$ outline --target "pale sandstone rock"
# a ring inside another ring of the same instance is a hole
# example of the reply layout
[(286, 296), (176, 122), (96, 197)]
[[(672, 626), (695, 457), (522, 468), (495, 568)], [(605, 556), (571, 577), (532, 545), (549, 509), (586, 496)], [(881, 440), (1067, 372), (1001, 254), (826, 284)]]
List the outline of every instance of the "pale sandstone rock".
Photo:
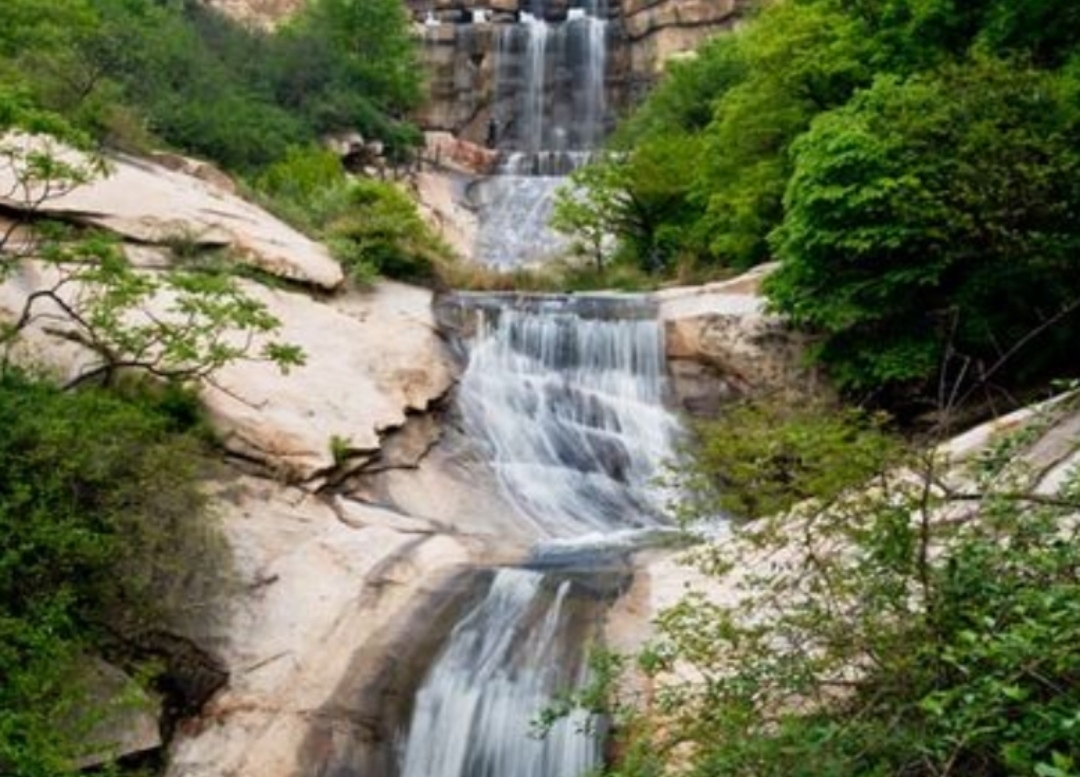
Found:
[[(42, 202), (37, 211), (70, 221), (100, 227), (138, 243), (190, 242), (209, 247), (230, 247), (239, 260), (286, 279), (332, 291), (345, 280), (340, 266), (323, 247), (254, 205), (228, 192), (221, 185), (148, 161), (122, 155), (109, 159), (109, 174)], [(21, 143), (32, 149), (47, 144), (64, 159), (79, 159), (76, 153), (39, 138), (7, 135), (5, 143)], [(0, 192), (12, 191), (12, 170), (0, 168)], [(4, 197), (0, 201), (15, 208), (26, 207), (24, 198)]]
[(243, 592), (236, 598), (232, 622), (219, 626), (219, 633), (203, 637), (230, 671), (229, 685), (212, 701), (202, 717), (183, 729), (172, 747), (169, 777), (247, 777), (299, 777), (322, 772), (300, 756), (314, 726), (326, 724), (327, 715), (346, 721), (358, 712), (329, 705), (342, 683), (364, 685), (353, 660), (357, 654), (380, 645), (409, 609), (468, 561), (471, 552), (459, 540), (410, 531), (383, 511), (351, 503), (348, 523), (339, 519), (332, 505), (302, 491), (251, 477), (219, 485), (216, 501), (223, 514), (224, 527), (235, 554)]
[(150, 154), (151, 160), (170, 170), (176, 171), (204, 181), (230, 194), (237, 194), (237, 187), (235, 181), (223, 171), (207, 161), (189, 157), (176, 153), (159, 151)]
[(818, 371), (806, 362), (807, 338), (787, 326), (783, 319), (765, 311), (764, 301), (758, 292), (760, 281), (774, 266), (764, 265), (734, 279), (698, 287), (671, 289), (657, 293), (660, 320), (664, 327), (675, 392), (689, 411), (706, 415), (714, 413), (721, 401), (735, 397), (778, 395), (792, 397), (818, 397), (828, 395), (830, 389)]
[(735, 0), (679, 0), (675, 2), (669, 0), (665, 2), (628, 2), (624, 4), (625, 23), (627, 34), (632, 38), (641, 38), (664, 28), (675, 26), (689, 28), (711, 27), (713, 32), (716, 27), (728, 24), (740, 9), (740, 3)]
[(467, 257), (473, 252), (477, 239), (478, 221), (476, 212), (464, 206), (466, 180), (463, 175), (452, 172), (421, 172), (415, 177), (417, 197), (424, 215), (443, 240), (461, 257)]
[[(307, 363), (284, 374), (272, 362), (240, 360), (221, 368), (202, 389), (203, 400), (226, 448), (291, 480), (308, 480), (335, 466), (333, 446), (335, 437), (353, 453), (377, 453), (384, 433), (404, 424), (409, 412), (424, 412), (451, 389), (457, 372), (447, 348), (434, 329), (430, 291), (386, 282), (367, 295), (354, 292), (321, 303), (301, 293), (270, 289), (248, 280), (239, 284), (282, 323), (272, 339), (301, 346)], [(62, 382), (69, 382), (99, 363), (93, 354), (64, 335), (70, 331), (63, 316), (44, 317), (22, 335), (15, 356), (23, 363), (37, 364), (56, 374)], [(55, 282), (58, 277), (54, 269), (26, 261), (0, 288), (0, 317), (14, 318), (28, 295)], [(164, 295), (153, 303), (159, 317), (169, 306)], [(266, 338), (256, 338), (250, 352), (257, 356)], [(43, 303), (39, 313), (56, 313)], [(69, 286), (69, 296), (79, 293)]]
[[(141, 690), (132, 678), (119, 668), (99, 659), (87, 659), (80, 678), (92, 703), (83, 708), (72, 710), (70, 719), (59, 722), (60, 727), (68, 729), (84, 743), (89, 753), (78, 759), (77, 766), (82, 770), (108, 762), (119, 756), (128, 756), (158, 749), (163, 743), (159, 728), (160, 700), (151, 697)], [(92, 717), (85, 719), (87, 712), (92, 710)]]
[(368, 294), (349, 293), (322, 304), (302, 295), (247, 284), (247, 290), (283, 322), (274, 338), (303, 346), (307, 363), (283, 376), (273, 363), (237, 362), (222, 369), (202, 394), (227, 449), (258, 459), (289, 478), (308, 479), (333, 466), (332, 439), (337, 438), (353, 452), (377, 451), (381, 434), (405, 423), (407, 411), (424, 411), (452, 387), (456, 370), (433, 324), (429, 291), (387, 282)]

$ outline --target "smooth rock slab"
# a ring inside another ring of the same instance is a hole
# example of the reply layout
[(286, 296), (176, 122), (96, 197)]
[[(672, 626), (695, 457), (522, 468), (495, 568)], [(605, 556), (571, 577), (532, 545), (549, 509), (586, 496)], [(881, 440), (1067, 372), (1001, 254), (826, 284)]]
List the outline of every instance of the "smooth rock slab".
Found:
[(334, 466), (334, 439), (353, 453), (375, 452), (380, 446), (382, 433), (404, 424), (407, 412), (426, 410), (452, 387), (456, 372), (450, 354), (434, 328), (430, 291), (393, 283), (380, 284), (372, 293), (351, 293), (322, 303), (300, 294), (270, 289), (249, 282), (247, 292), (265, 303), (283, 325), (273, 338), (303, 347), (307, 363), (282, 375), (276, 364), (240, 361), (222, 368), (202, 395), (228, 450), (264, 463), (288, 479), (307, 480)]
[(725, 400), (743, 397), (780, 396), (792, 398), (825, 397), (831, 390), (818, 370), (807, 363), (808, 338), (789, 327), (783, 318), (767, 312), (759, 290), (761, 281), (774, 266), (764, 265), (728, 281), (658, 292), (659, 318), (664, 326), (666, 345), (676, 395), (690, 412), (712, 416)]
[(235, 597), (232, 619), (219, 627), (219, 633), (202, 637), (230, 670), (230, 684), (208, 706), (202, 717), (187, 724), (173, 743), (168, 777), (308, 777), (319, 772), (317, 764), (304, 763), (305, 744), (315, 726), (325, 726), (327, 714), (347, 725), (356, 712), (332, 703), (340, 684), (361, 680), (352, 675), (355, 655), (379, 642), (425, 593), (433, 589), (469, 559), (464, 544), (445, 536), (399, 531), (383, 510), (350, 505), (351, 525), (341, 521), (330, 504), (303, 491), (254, 478), (242, 477), (218, 486), (216, 500), (222, 512), (226, 534), (234, 550), (242, 593)]
[[(237, 258), (279, 277), (328, 290), (335, 289), (345, 281), (342, 269), (325, 248), (248, 201), (241, 199), (204, 172), (199, 178), (153, 162), (119, 154), (108, 159), (109, 174), (39, 203), (33, 210), (65, 220), (107, 229), (134, 243), (168, 244), (172, 242), (190, 242), (209, 247), (230, 247)], [(56, 143), (37, 136), (7, 135), (2, 141), (8, 146), (23, 146), (28, 152), (45, 150), (74, 164), (84, 157)], [(13, 170), (0, 166), (0, 192), (17, 193), (21, 190), (13, 185)], [(3, 196), (0, 201), (13, 208), (27, 208), (27, 197)]]

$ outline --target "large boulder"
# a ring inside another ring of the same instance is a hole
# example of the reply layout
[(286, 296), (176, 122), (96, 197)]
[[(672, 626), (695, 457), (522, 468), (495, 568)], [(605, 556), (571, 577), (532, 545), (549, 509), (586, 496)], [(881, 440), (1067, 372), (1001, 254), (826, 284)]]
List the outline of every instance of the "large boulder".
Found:
[[(15, 167), (6, 164), (0, 171), (0, 205), (17, 210), (30, 210), (67, 221), (105, 229), (132, 243), (158, 245), (181, 249), (202, 247), (230, 249), (231, 257), (291, 282), (333, 291), (345, 281), (342, 269), (325, 248), (231, 191), (227, 179), (205, 164), (166, 155), (164, 164), (120, 154), (107, 159), (108, 172), (87, 183), (40, 199), (35, 191), (20, 197), (24, 190), (15, 182)], [(78, 165), (86, 157), (39, 137), (7, 135), (3, 144), (23, 146), (25, 153), (44, 151)]]
[[(224, 366), (200, 386), (212, 422), (226, 449), (289, 481), (308, 481), (346, 462), (377, 456), (384, 434), (404, 425), (409, 415), (427, 411), (452, 388), (457, 370), (449, 351), (435, 330), (430, 291), (388, 282), (367, 293), (351, 292), (322, 302), (300, 292), (265, 287), (252, 281), (237, 281), (248, 296), (264, 304), (268, 312), (282, 323), (272, 339), (301, 347), (306, 363), (283, 373), (275, 363), (255, 358), (238, 360)], [(42, 304), (37, 312), (50, 313), (24, 332), (15, 354), (23, 363), (33, 363), (57, 374), (64, 382), (74, 381), (98, 364), (96, 356), (77, 341), (77, 334), (62, 314)], [(54, 268), (26, 262), (0, 286), (0, 317), (14, 318), (29, 295), (58, 282)], [(169, 298), (163, 295), (150, 303), (150, 309), (133, 315), (137, 319), (149, 314), (168, 318)], [(249, 352), (256, 357), (269, 336), (255, 336)], [(69, 285), (64, 292), (77, 296), (78, 289)]]
[[(822, 511), (815, 505), (797, 505), (790, 515), (762, 519), (745, 527), (716, 523), (704, 532), (703, 542), (690, 551), (651, 550), (638, 554), (633, 583), (610, 611), (605, 626), (607, 644), (620, 653), (636, 653), (655, 636), (655, 625), (665, 612), (685, 602), (731, 610), (734, 617), (749, 622), (775, 617), (775, 611), (753, 608), (749, 611), (737, 609), (761, 594), (761, 580), (771, 580), (773, 595), (768, 606), (782, 608), (803, 594), (807, 570), (840, 558), (851, 549), (822, 527), (834, 512), (845, 524), (887, 493), (895, 500), (905, 487), (919, 495), (926, 486), (933, 506), (926, 516), (933, 528), (929, 549), (930, 558), (937, 557), (950, 533), (938, 527), (977, 526), (985, 518), (992, 525), (991, 507), (973, 498), (942, 499), (946, 488), (957, 494), (971, 494), (988, 487), (978, 458), (989, 451), (1000, 457), (1006, 436), (1013, 435), (1013, 469), (1037, 500), (1042, 496), (1053, 500), (1067, 477), (1074, 477), (1080, 466), (1080, 412), (1075, 392), (990, 420), (943, 442), (932, 451), (937, 468), (931, 473), (900, 469), (877, 479)], [(627, 691), (648, 708), (658, 691), (666, 686), (701, 682), (702, 676), (685, 662), (676, 662), (656, 677), (633, 672), (621, 679)], [(1062, 519), (1064, 526), (1077, 526), (1080, 516), (1075, 513)], [(653, 722), (664, 726), (665, 713), (655, 707)], [(770, 538), (763, 542), (752, 534), (763, 525)], [(1007, 482), (1002, 485), (1013, 498), (1018, 495)], [(921, 521), (924, 517), (916, 511), (910, 520)], [(729, 568), (718, 561), (737, 559)], [(718, 555), (710, 554), (708, 544), (715, 545)], [(811, 588), (811, 596), (821, 597), (823, 593)]]
[[(326, 773), (324, 765), (337, 759), (336, 747), (356, 748), (357, 743), (370, 743), (374, 759), (378, 744), (389, 745), (393, 720), (379, 715), (365, 689), (371, 687), (389, 694), (380, 674), (389, 671), (387, 660), (400, 659), (420, 637), (401, 633), (410, 613), (448, 584), (471, 555), (466, 543), (435, 531), (422, 521), (409, 521), (394, 513), (341, 499), (328, 500), (263, 479), (242, 476), (216, 485), (216, 499), (236, 560), (239, 591), (233, 599), (232, 618), (200, 639), (215, 652), (229, 672), (230, 682), (197, 717), (183, 724), (173, 745), (168, 774), (172, 777), (219, 777), (224, 774), (294, 777)], [(339, 693), (343, 686), (356, 689), (355, 695)]]
[(781, 317), (768, 313), (759, 291), (760, 280), (773, 268), (767, 264), (731, 280), (699, 286), (664, 290), (657, 294), (659, 317), (664, 326), (669, 362), (675, 394), (686, 410), (699, 415), (713, 415), (724, 401), (747, 397), (780, 396), (792, 398), (821, 396), (830, 390), (819, 371), (807, 362), (808, 338), (791, 328)]
[(342, 463), (341, 458), (377, 455), (384, 434), (405, 424), (408, 414), (426, 411), (452, 387), (457, 372), (449, 352), (436, 332), (431, 309), (431, 293), (422, 289), (386, 282), (367, 294), (350, 293), (322, 302), (300, 294), (248, 284), (247, 292), (264, 303), (283, 324), (275, 338), (302, 346), (307, 362), (283, 375), (274, 363), (239, 361), (220, 370), (202, 394), (227, 449), (256, 460), (290, 480), (307, 480)]

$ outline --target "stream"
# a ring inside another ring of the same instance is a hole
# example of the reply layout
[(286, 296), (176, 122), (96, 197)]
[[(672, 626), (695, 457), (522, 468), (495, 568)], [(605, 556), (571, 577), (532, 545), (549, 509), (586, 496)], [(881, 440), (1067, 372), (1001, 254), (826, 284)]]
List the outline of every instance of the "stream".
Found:
[[(666, 492), (656, 481), (674, 455), (679, 423), (665, 407), (666, 367), (663, 336), (652, 302), (634, 296), (539, 296), (460, 294), (453, 299), (471, 335), (462, 345), (469, 359), (457, 393), (457, 408), (465, 436), (480, 449), (507, 504), (537, 543), (527, 566), (498, 569), (488, 576), (435, 655), (415, 695), (410, 718), (400, 734), (397, 763), (402, 777), (581, 777), (601, 764), (605, 721), (579, 711), (559, 720), (541, 736), (536, 721), (555, 701), (589, 682), (588, 650), (602, 643), (602, 625), (608, 606), (629, 580), (628, 551), (665, 527)], [(565, 240), (548, 228), (554, 194), (570, 172), (589, 160), (614, 122), (606, 98), (610, 21), (605, 0), (572, 3), (564, 19), (554, 21), (545, 0), (529, 0), (515, 23), (502, 26), (497, 38), (496, 101), (506, 112), (493, 115), (489, 132), (501, 155), (497, 174), (473, 184), (469, 194), (480, 221), (474, 260), (508, 270), (546, 260), (566, 250)]]

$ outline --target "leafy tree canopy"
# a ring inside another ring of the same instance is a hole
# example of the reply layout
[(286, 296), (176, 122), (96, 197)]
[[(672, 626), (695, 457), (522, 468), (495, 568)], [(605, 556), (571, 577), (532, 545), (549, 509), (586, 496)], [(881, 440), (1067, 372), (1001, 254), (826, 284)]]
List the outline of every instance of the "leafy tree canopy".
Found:
[[(992, 382), (1010, 386), (1043, 376), (1078, 372), (1064, 344), (1080, 334), (1080, 317), (1070, 314), (1077, 290), (1070, 255), (1075, 248), (1077, 95), (1080, 82), (1080, 10), (1072, 3), (1047, 0), (775, 0), (763, 3), (745, 24), (704, 47), (695, 58), (673, 64), (670, 74), (614, 138), (621, 168), (617, 195), (622, 206), (577, 228), (614, 235), (622, 246), (614, 255), (661, 276), (691, 258), (700, 266), (721, 271), (779, 258), (784, 266), (768, 290), (776, 308), (823, 337), (819, 354), (845, 389), (886, 402), (920, 400), (956, 384), (958, 397)], [(656, 159), (676, 173), (643, 232), (630, 204), (657, 202)], [(592, 186), (610, 186), (610, 177), (594, 176)]]
[(795, 168), (787, 190), (784, 222), (772, 237), (782, 268), (766, 283), (773, 303), (799, 323), (828, 334), (821, 353), (843, 385), (860, 390), (926, 380), (947, 358), (948, 378), (966, 370), (986, 374), (1033, 332), (1049, 326), (1036, 353), (1018, 352), (1009, 367), (1051, 364), (1064, 371), (1071, 348), (1070, 328), (1058, 326), (1080, 302), (1080, 225), (1076, 217), (1080, 205), (1077, 107), (1066, 84), (1051, 74), (1001, 60), (979, 59), (906, 80), (884, 75), (840, 110), (822, 115), (794, 146)]
[(315, 0), (279, 33), (264, 33), (243, 26), (198, 2), (161, 3), (150, 0), (10, 0), (0, 12), (0, 83), (21, 88), (41, 107), (54, 110), (110, 144), (139, 147), (154, 137), (242, 172), (253, 172), (283, 157), (290, 146), (312, 142), (321, 132), (349, 128), (385, 140), (393, 151), (403, 150), (418, 137), (404, 119), (421, 97), (420, 77), (403, 5), (395, 0)]

